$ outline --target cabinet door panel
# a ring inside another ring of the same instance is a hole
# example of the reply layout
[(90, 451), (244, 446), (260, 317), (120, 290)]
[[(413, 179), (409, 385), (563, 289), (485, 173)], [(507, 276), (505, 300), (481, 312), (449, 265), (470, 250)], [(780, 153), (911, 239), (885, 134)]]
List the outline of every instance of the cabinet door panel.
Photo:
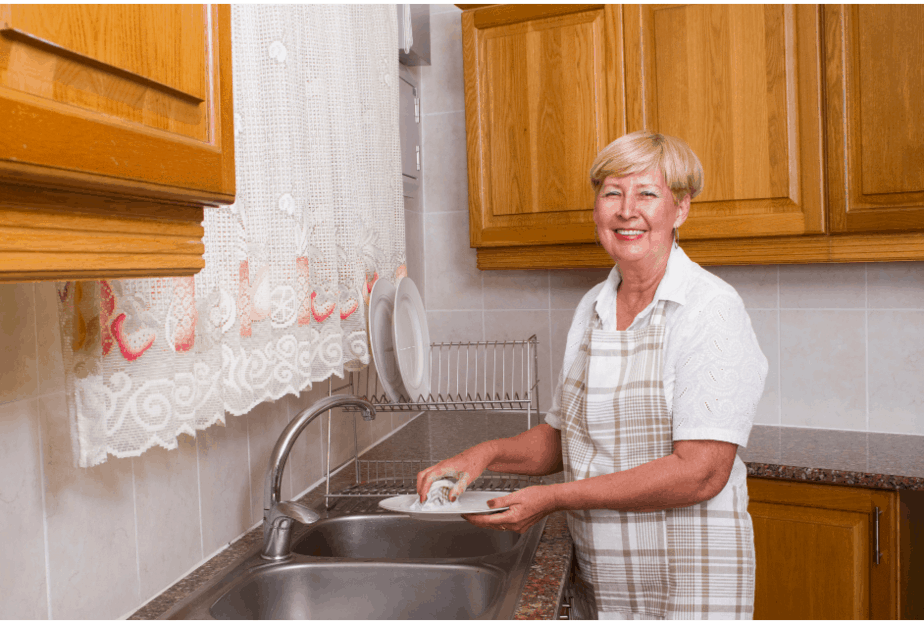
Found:
[(869, 617), (868, 593), (869, 553), (869, 520), (866, 514), (854, 512), (752, 502), (749, 507), (754, 527), (756, 560), (755, 619), (864, 619)]
[(556, 15), (561, 9), (499, 7), (467, 12), (462, 15), (466, 81), (466, 109), (473, 246), (531, 245), (545, 242), (593, 241), (592, 207), (594, 198), (587, 175), (595, 154), (624, 128), (620, 95), (621, 82), (616, 83), (618, 8), (593, 6), (571, 8), (568, 14)]
[(831, 228), (837, 232), (924, 229), (924, 99), (921, 95), (924, 91), (924, 6), (912, 5), (854, 5), (825, 7), (828, 146), (828, 169), (830, 182)]
[(230, 88), (230, 10), (207, 5), (0, 5), (0, 120), (0, 177), (20, 183), (43, 183), (69, 176), (77, 187), (138, 195), (218, 204), (233, 201), (234, 181)]
[(821, 146), (818, 9), (812, 6), (750, 5), (711, 5), (677, 6), (642, 5), (626, 8), (625, 23), (627, 110), (629, 132), (645, 128), (683, 138), (699, 156), (706, 174), (703, 193), (693, 201), (689, 218), (681, 229), (682, 239), (731, 238), (819, 233), (824, 232)]

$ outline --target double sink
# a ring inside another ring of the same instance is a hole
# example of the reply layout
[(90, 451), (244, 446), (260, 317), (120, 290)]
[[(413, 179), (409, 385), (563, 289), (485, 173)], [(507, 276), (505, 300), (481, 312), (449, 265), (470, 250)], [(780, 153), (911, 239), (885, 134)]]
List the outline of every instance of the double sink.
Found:
[(341, 514), (331, 513), (293, 538), (291, 560), (269, 563), (261, 558), (257, 547), (239, 564), (223, 573), (161, 617), (168, 619), (496, 619), (513, 616), (546, 520), (542, 521), (523, 534), (484, 529), (462, 521), (422, 521), (403, 514)]

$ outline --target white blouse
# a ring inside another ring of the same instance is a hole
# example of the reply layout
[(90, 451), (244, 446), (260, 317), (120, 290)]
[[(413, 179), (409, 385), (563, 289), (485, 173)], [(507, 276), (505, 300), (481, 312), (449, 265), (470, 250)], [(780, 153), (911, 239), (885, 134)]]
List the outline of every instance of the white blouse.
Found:
[[(663, 299), (669, 300), (666, 307), (663, 382), (666, 404), (673, 417), (673, 440), (718, 440), (746, 446), (758, 402), (762, 394), (769, 364), (760, 349), (742, 300), (731, 286), (690, 260), (680, 247), (675, 246), (671, 251), (666, 270), (652, 301), (633, 321), (628, 330), (633, 331), (647, 328), (656, 303)], [(560, 400), (563, 379), (576, 357), (583, 337), (596, 309), (605, 331), (616, 331), (616, 290), (622, 278), (615, 266), (607, 280), (592, 288), (583, 298), (577, 308), (568, 334), (564, 360), (552, 404), (545, 418), (547, 423), (557, 429), (561, 429)]]

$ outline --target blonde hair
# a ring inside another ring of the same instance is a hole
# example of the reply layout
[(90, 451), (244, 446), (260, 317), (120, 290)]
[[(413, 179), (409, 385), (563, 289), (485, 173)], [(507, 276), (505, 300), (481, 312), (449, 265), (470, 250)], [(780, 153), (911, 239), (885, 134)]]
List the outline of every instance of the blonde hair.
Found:
[(687, 195), (694, 199), (702, 190), (704, 176), (702, 166), (697, 156), (683, 140), (672, 136), (642, 130), (625, 135), (615, 140), (599, 152), (590, 169), (591, 184), (596, 195), (607, 177), (622, 177), (656, 168), (661, 172), (674, 197), (675, 203), (679, 203)]

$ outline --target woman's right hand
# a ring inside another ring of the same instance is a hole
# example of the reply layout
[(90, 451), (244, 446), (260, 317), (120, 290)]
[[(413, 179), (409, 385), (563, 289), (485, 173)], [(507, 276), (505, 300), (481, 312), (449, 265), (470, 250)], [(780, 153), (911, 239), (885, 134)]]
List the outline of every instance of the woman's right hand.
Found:
[(493, 460), (489, 451), (480, 444), (448, 459), (442, 461), (418, 473), (417, 478), (417, 489), (421, 503), (425, 502), (431, 486), (435, 482), (443, 478), (451, 478), (457, 481), (449, 493), (449, 501), (455, 501), (473, 481), (477, 479)]

